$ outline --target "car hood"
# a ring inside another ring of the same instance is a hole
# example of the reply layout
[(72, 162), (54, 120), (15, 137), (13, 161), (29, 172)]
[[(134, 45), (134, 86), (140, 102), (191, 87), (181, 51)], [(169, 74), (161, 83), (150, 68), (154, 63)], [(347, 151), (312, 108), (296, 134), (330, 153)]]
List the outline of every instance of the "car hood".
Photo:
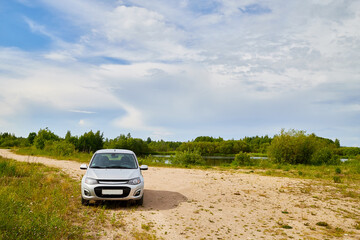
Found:
[(138, 177), (140, 177), (140, 170), (138, 169), (95, 169), (89, 168), (86, 173), (87, 177), (95, 179), (108, 180), (126, 180)]

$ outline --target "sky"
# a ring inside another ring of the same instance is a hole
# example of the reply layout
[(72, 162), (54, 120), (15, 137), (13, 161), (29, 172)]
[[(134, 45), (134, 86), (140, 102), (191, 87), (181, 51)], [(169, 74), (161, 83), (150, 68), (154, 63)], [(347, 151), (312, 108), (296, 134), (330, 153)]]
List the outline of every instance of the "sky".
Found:
[(145, 139), (150, 136), (153, 140), (185, 141), (194, 139), (198, 136), (222, 137), (226, 139), (240, 139), (246, 136), (259, 136), (279, 134), (282, 128), (301, 130), (334, 140), (339, 139), (342, 146), (360, 146), (360, 0), (210, 0), (135, 0), (7, 0), (0, 2), (0, 132), (7, 132), (26, 137), (30, 133), (47, 127), (61, 137), (70, 129), (72, 135), (80, 135), (91, 130), (103, 132), (105, 137), (112, 138), (129, 133), (134, 137)]

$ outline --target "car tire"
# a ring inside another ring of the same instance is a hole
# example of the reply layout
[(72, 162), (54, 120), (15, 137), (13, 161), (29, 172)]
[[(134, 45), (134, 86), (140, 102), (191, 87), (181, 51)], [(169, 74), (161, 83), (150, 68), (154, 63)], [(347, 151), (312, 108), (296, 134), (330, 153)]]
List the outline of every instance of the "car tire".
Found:
[(143, 205), (144, 195), (143, 193), (143, 197), (142, 195), (141, 199), (137, 200), (136, 203), (137, 205), (142, 206)]
[(89, 204), (89, 200), (87, 200), (82, 197), (81, 198), (81, 204), (84, 206), (88, 206)]

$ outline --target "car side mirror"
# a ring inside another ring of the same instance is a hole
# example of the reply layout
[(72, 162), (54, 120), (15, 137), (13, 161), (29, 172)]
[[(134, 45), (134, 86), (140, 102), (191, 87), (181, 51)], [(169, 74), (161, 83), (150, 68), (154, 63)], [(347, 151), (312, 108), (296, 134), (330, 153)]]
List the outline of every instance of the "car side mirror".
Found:
[(86, 170), (88, 168), (87, 165), (88, 164), (81, 164), (80, 167), (81, 170)]
[(148, 166), (146, 165), (141, 165), (140, 168), (140, 170), (148, 170)]

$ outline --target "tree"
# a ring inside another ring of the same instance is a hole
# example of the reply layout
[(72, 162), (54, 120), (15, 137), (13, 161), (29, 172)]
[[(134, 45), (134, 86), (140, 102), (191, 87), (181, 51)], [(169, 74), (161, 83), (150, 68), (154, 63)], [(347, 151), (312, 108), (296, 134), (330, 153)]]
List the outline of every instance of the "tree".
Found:
[(72, 136), (70, 131), (67, 131), (66, 135), (65, 136), (65, 141), (70, 143), (74, 145), (75, 147), (75, 148), (79, 149), (79, 145), (78, 147), (79, 143), (78, 145), (79, 140), (77, 136)]
[(79, 138), (77, 147), (79, 151), (90, 152), (94, 152), (98, 150), (103, 148), (104, 140), (103, 133), (100, 134), (100, 131), (97, 131), (95, 134), (91, 131), (87, 133), (85, 133), (81, 136)]
[(141, 139), (137, 138), (132, 138), (128, 133), (128, 136), (123, 135), (121, 134), (120, 136), (112, 140), (110, 140), (104, 144), (105, 148), (124, 149), (128, 149), (133, 151), (138, 155), (146, 154), (149, 153), (149, 149), (148, 144)]
[(223, 138), (219, 137), (220, 138), (215, 138), (207, 136), (199, 136), (193, 141), (196, 142), (219, 142), (223, 141)]
[(57, 135), (49, 130), (47, 126), (45, 129), (40, 129), (38, 132), (38, 133), (34, 139), (34, 144), (36, 148), (40, 149), (44, 149), (46, 141), (56, 141), (60, 139)]
[(340, 143), (339, 139), (335, 139), (335, 142), (334, 143), (337, 148), (340, 148)]
[(30, 132), (27, 139), (28, 139), (29, 144), (32, 145), (37, 134), (34, 132)]
[(65, 136), (65, 140), (68, 141), (71, 139), (71, 132), (68, 130)]

